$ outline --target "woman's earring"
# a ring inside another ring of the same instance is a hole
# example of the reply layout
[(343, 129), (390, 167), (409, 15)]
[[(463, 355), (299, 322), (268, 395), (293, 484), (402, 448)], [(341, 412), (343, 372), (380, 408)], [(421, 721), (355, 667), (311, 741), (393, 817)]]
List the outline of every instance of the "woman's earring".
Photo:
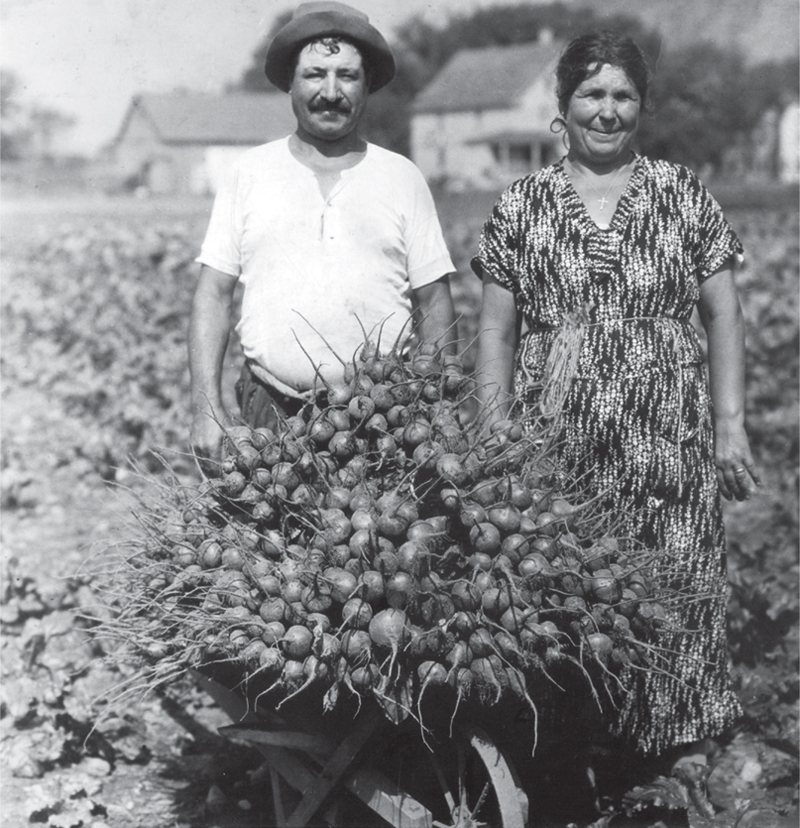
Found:
[(562, 142), (566, 150), (569, 151), (568, 134), (566, 128), (566, 123), (562, 115), (558, 115), (550, 122), (550, 131), (555, 134), (560, 132)]

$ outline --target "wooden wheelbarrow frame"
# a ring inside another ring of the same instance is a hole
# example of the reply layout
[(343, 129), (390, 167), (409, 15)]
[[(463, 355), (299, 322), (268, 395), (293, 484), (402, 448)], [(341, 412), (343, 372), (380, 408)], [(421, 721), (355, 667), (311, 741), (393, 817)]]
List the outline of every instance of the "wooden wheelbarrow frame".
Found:
[[(340, 807), (339, 789), (343, 788), (358, 798), (387, 824), (396, 828), (440, 828), (443, 824), (434, 820), (433, 814), (427, 806), (399, 788), (394, 782), (369, 763), (359, 761), (359, 754), (386, 719), (376, 706), (366, 706), (355, 718), (352, 726), (341, 741), (294, 726), (278, 713), (260, 706), (253, 707), (242, 695), (196, 671), (194, 677), (198, 684), (235, 723), (219, 729), (222, 735), (244, 741), (261, 753), (269, 767), (277, 828), (300, 828), (311, 825), (315, 815), (327, 825), (348, 828)], [(502, 820), (502, 828), (525, 828), (528, 816), (528, 801), (513, 767), (488, 735), (477, 727), (465, 726), (461, 734), (483, 764), (496, 794)], [(443, 776), (435, 766), (456, 826), (469, 824), (454, 797), (445, 790)], [(283, 784), (300, 794), (299, 801), (288, 814), (284, 803)]]

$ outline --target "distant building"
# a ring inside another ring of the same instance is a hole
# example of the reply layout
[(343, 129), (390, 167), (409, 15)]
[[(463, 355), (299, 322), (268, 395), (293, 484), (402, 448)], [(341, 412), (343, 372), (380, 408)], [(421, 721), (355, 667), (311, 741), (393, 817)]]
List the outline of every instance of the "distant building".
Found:
[(800, 181), (800, 102), (794, 101), (785, 108), (781, 114), (778, 126), (778, 160), (780, 180), (786, 183), (795, 183)]
[(107, 155), (117, 179), (133, 189), (142, 188), (148, 192), (162, 194), (201, 194), (214, 192), (225, 169), (238, 155), (250, 148), (287, 135), (294, 131), (296, 124), (288, 97), (282, 93), (238, 94), (220, 95), (182, 94), (160, 95), (143, 94), (134, 97)]
[(495, 188), (551, 163), (565, 153), (561, 137), (550, 129), (557, 112), (555, 89), (555, 66), (563, 44), (546, 35), (539, 42), (512, 46), (465, 49), (457, 52), (413, 103), (411, 125), (411, 156), (426, 177), (451, 189), (475, 187)]

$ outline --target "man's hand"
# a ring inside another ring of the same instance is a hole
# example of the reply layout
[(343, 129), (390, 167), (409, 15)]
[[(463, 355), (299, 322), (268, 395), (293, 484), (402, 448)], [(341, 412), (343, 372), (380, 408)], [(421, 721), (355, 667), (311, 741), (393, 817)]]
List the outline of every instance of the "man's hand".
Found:
[(190, 435), (191, 450), (198, 462), (202, 471), (209, 476), (216, 476), (219, 471), (219, 464), (222, 459), (223, 444), (225, 433), (224, 429), (234, 424), (229, 413), (223, 409), (218, 412), (218, 418), (214, 417), (208, 409), (194, 411)]

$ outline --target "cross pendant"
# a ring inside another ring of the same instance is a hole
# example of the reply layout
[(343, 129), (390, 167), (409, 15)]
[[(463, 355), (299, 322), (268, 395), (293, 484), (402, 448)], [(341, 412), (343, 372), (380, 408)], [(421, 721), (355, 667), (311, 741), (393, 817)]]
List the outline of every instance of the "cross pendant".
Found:
[(605, 208), (606, 203), (608, 203), (608, 199), (604, 196), (599, 199), (599, 202), (601, 210), (604, 210)]

